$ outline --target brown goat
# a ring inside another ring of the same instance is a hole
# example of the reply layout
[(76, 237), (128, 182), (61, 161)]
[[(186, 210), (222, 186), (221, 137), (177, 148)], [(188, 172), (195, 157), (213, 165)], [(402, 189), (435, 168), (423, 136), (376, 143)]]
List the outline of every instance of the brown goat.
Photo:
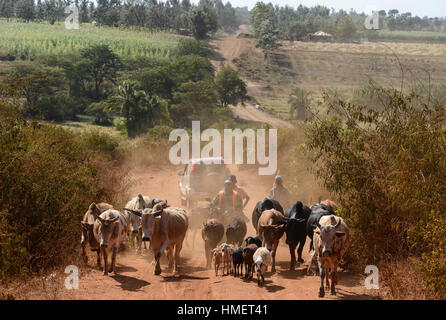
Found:
[(258, 247), (256, 244), (250, 244), (244, 248), (243, 249), (243, 260), (245, 268), (245, 278), (252, 279), (253, 276), (254, 264), (253, 256)]

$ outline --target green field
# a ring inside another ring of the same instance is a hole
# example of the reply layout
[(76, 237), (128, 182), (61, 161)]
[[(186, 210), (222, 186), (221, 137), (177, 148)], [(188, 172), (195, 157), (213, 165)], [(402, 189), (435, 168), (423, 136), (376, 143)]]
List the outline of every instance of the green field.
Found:
[(57, 23), (53, 25), (46, 23), (26, 23), (11, 21), (0, 20), (0, 51), (31, 56), (39, 54), (64, 54), (78, 51), (93, 44), (108, 44), (112, 50), (121, 56), (169, 57), (180, 36), (175, 35), (164, 32), (157, 32), (152, 33), (146, 30), (122, 29), (110, 27), (99, 27), (88, 24), (81, 24), (79, 30), (70, 30), (66, 29), (64, 23)]
[(422, 31), (401, 31), (379, 30), (379, 40), (384, 41), (400, 41), (421, 42), (431, 42), (446, 43), (446, 32)]

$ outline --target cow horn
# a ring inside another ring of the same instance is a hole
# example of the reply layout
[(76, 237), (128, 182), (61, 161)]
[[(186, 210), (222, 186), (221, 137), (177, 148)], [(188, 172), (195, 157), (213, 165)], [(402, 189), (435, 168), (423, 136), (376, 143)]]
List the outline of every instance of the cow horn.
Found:
[(339, 218), (339, 219), (335, 226), (334, 227), (335, 229), (339, 226), (341, 222), (341, 218)]
[(142, 212), (140, 210), (136, 210), (125, 208), (123, 208), (123, 209), (132, 213), (140, 217), (142, 216)]
[(163, 211), (162, 209), (160, 210), (159, 210), (152, 212), (155, 217), (159, 216)]
[(119, 216), (116, 217), (110, 220), (112, 223), (116, 222), (119, 218)]
[(97, 216), (97, 218), (102, 224), (104, 222), (104, 218), (103, 220), (100, 216)]

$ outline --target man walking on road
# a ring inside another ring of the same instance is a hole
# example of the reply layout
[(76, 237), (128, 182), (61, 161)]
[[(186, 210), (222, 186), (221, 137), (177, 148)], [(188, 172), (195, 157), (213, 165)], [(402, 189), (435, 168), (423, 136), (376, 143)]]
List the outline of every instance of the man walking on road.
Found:
[(275, 179), (273, 187), (270, 192), (269, 194), (269, 198), (277, 201), (281, 204), (284, 209), (285, 210), (289, 208), (291, 204), (289, 191), (283, 186), (283, 180), (281, 176), (276, 176)]

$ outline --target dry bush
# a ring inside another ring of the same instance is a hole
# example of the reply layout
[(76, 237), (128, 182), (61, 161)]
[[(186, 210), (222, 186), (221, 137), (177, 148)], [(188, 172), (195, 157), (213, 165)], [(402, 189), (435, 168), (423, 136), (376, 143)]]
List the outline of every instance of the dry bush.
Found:
[[(114, 204), (125, 192), (125, 172), (117, 168), (114, 156), (115, 148), (108, 149), (113, 143), (93, 132), (82, 135), (76, 135), (59, 127), (25, 120), (13, 105), (0, 102), (0, 180), (2, 184), (0, 190), (0, 278), (6, 278), (23, 272), (30, 273), (41, 272), (62, 264), (69, 257), (77, 253), (80, 234), (79, 222), (91, 202), (106, 201)], [(104, 145), (109, 147), (102, 149)]]
[(326, 95), (324, 99), (330, 113), (336, 115), (328, 119), (317, 113), (308, 131), (308, 147), (317, 166), (316, 174), (323, 180), (326, 188), (337, 195), (343, 206), (342, 216), (346, 219), (353, 233), (351, 246), (346, 261), (354, 262), (362, 268), (368, 264), (379, 265), (388, 255), (403, 261), (410, 257), (414, 258), (423, 276), (419, 286), (424, 286), (430, 297), (435, 298), (443, 295), (446, 290), (445, 254), (446, 240), (446, 223), (443, 209), (446, 204), (446, 130), (446, 110), (443, 106), (426, 103), (415, 94), (405, 95), (396, 90), (376, 87), (375, 92), (381, 105), (380, 109), (367, 103), (360, 105)]

